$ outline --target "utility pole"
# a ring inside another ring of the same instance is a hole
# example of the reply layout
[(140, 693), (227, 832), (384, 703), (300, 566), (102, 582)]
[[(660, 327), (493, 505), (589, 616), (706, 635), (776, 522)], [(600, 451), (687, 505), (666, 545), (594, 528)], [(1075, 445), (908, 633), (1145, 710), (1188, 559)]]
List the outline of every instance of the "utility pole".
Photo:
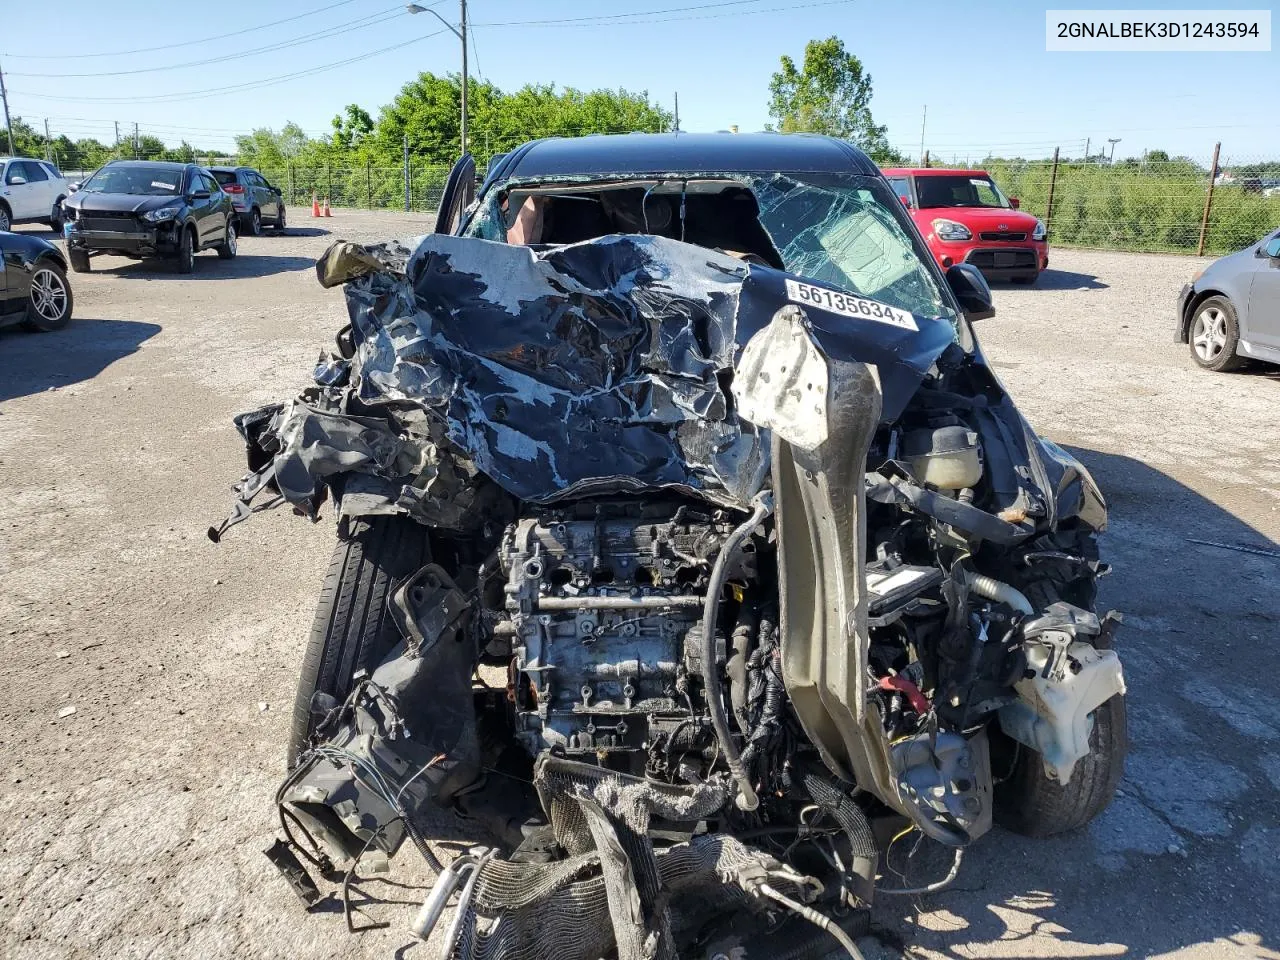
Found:
[(409, 212), (410, 208), (410, 171), (409, 148), (408, 137), (406, 132), (403, 139), (403, 160), (404, 192), (404, 208), (405, 212)]
[(921, 143), (920, 152), (922, 159), (922, 165), (924, 162), (924, 155), (925, 149), (924, 145), (925, 141), (925, 134), (927, 115), (927, 103), (923, 108), (922, 116)]
[(135, 160), (139, 158), (139, 137), (138, 124), (136, 121), (134, 125), (133, 143)]
[(1110, 148), (1109, 164), (1114, 164), (1114, 156), (1115, 146), (1122, 138), (1109, 138), (1108, 141)]
[(9, 147), (9, 152), (12, 156), (17, 154), (16, 146), (14, 140), (7, 98), (7, 93), (5, 88), (2, 69), (0, 71), (0, 98), (3, 102), (4, 115)]
[(115, 137), (113, 147), (113, 152), (118, 151), (120, 143), (119, 125), (118, 121), (114, 121)]
[(51, 141), (49, 127), (48, 118), (44, 118), (45, 140), (45, 157), (46, 161), (52, 161), (51, 148)]
[(466, 155), (468, 151), (468, 88), (469, 84), (468, 73), (467, 16), (467, 0), (460, 0), (460, 36), (462, 48), (462, 59), (461, 120), (460, 129), (461, 151), (462, 155)]
[(678, 90), (674, 95), (674, 132), (680, 132), (679, 107)]
[(1090, 154), (1089, 153), (1091, 142), (1091, 138), (1087, 138), (1085, 150), (1084, 155), (1084, 161), (1088, 163)]

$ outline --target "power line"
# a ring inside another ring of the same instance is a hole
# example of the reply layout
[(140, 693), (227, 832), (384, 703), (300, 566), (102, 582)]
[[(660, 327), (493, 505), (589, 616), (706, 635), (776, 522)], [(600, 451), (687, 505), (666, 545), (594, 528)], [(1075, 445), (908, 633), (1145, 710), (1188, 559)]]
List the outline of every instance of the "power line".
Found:
[(125, 70), (60, 74), (56, 73), (11, 73), (9, 75), (38, 78), (80, 78), (125, 76), (196, 67), (236, 60), (305, 44), (376, 25), (403, 15), (403, 8), (397, 6), (381, 13), (367, 16), (295, 38), (248, 50), (197, 61)]
[(354, 2), (354, 0), (339, 0), (326, 6), (320, 7), (295, 16), (215, 36), (152, 47), (110, 52), (71, 54), (60, 53), (55, 55), (5, 54), (9, 59), (53, 59), (57, 60), (123, 56), (191, 46), (237, 36), (305, 18)]
[(201, 90), (143, 96), (121, 97), (87, 97), (83, 96), (69, 97), (22, 92), (23, 96), (40, 99), (68, 102), (131, 103), (142, 102), (171, 102), (179, 100), (198, 99), (249, 89), (255, 89), (313, 75), (364, 60), (444, 34), (443, 29), (416, 38), (343, 60), (291, 73), (229, 86)]
[(565, 26), (569, 27), (633, 25), (709, 19), (720, 19), (726, 17), (790, 11), (810, 8), (849, 4), (854, 0), (829, 0), (750, 10), (737, 10), (729, 12), (696, 16), (659, 17), (654, 19), (631, 19), (637, 17), (653, 17), (658, 14), (691, 12), (699, 10), (764, 2), (766, 0), (721, 0), (721, 2), (696, 6), (607, 15), (596, 15), (584, 17), (538, 20), (475, 22), (473, 27), (528, 27)]

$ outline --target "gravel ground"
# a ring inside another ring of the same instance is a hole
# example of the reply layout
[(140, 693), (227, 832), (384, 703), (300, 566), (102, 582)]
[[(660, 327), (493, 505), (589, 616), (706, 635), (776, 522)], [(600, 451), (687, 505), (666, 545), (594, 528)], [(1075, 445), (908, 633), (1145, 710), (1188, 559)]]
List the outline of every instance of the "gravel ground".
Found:
[[(242, 473), (242, 447), (229, 422), (234, 413), (294, 392), (345, 315), (341, 295), (316, 285), (310, 266), (334, 235), (364, 241), (425, 231), (423, 217), (336, 211), (334, 219), (242, 243), (236, 262), (201, 254), (192, 277), (124, 260), (95, 260), (93, 274), (74, 277), (76, 321), (58, 334), (0, 333), (0, 726), (4, 765), (0, 802), (0, 944), (5, 960), (224, 958), (427, 958), (404, 932), (423, 879), (408, 855), (396, 860), (392, 883), (367, 883), (371, 916), (393, 927), (351, 938), (332, 902), (309, 918), (259, 853), (273, 838), (271, 798), (280, 773), (296, 669), (334, 532), (277, 511), (255, 517), (214, 547), (203, 531), (229, 509), (228, 483)], [(1127, 614), (1119, 646), (1127, 668), (1132, 749), (1121, 796), (1095, 824), (1071, 836), (1033, 842), (996, 830), (970, 851), (953, 890), (921, 901), (882, 898), (864, 948), (871, 957), (1277, 957), (1280, 946), (1280, 702), (1272, 688), (1280, 666), (1280, 561), (1190, 541), (1273, 548), (1280, 535), (1280, 371), (1204, 374), (1170, 338), (1173, 297), (1197, 266), (1193, 258), (1054, 250), (1054, 267), (1035, 289), (999, 288), (997, 317), (978, 327), (985, 348), (1033, 424), (1085, 460), (1110, 498), (1114, 520), (1103, 546), (1116, 572), (1104, 582), (1102, 602)], [(944, 869), (924, 851), (905, 870), (914, 884)]]

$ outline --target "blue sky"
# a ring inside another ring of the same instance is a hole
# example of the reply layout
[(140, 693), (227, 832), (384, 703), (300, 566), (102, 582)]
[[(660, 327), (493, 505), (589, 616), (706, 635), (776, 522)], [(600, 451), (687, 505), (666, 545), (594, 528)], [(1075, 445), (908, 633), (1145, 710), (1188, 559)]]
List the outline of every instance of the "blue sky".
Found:
[[(1048, 53), (1044, 51), (1045, 5), (1008, 0), (963, 5), (937, 0), (886, 5), (863, 0), (616, 0), (607, 4), (568, 0), (470, 0), (469, 9), (476, 49), (471, 69), (505, 89), (540, 81), (566, 86), (643, 89), (669, 106), (678, 91), (683, 130), (760, 129), (767, 121), (767, 84), (784, 52), (800, 60), (806, 40), (836, 34), (874, 76), (873, 113), (895, 144), (915, 155), (920, 149), (922, 108), (929, 106), (924, 145), (937, 157), (977, 158), (989, 151), (1044, 157), (1058, 144), (1071, 156), (1118, 136), (1117, 158), (1155, 148), (1206, 158), (1218, 139), (1228, 160), (1280, 155), (1280, 53)], [(428, 15), (409, 16), (388, 0), (226, 1), (194, 7), (155, 0), (104, 3), (76, 0), (59, 6), (54, 41), (47, 16), (1, 16), (0, 55), (14, 113), (74, 137), (112, 138), (114, 119), (174, 143), (183, 138), (204, 147), (230, 147), (234, 131), (294, 121), (313, 134), (327, 132), (332, 115), (350, 101), (376, 112), (418, 70), (457, 71), (459, 42)], [(179, 94), (245, 84), (330, 64), (397, 44), (402, 48), (287, 82), (192, 99)], [(327, 31), (329, 35), (267, 53), (216, 63), (124, 75), (118, 73), (212, 59)], [(603, 15), (618, 17), (610, 23), (501, 26), (504, 21), (559, 20)], [(186, 45), (121, 56), (73, 56), (181, 44)], [(432, 7), (455, 21), (458, 3), (446, 0)], [(242, 30), (242, 35), (192, 44), (210, 36)], [(111, 73), (115, 76), (68, 77), (77, 73)], [(311, 12), (291, 22), (252, 28)], [(629, 19), (622, 14), (667, 10)]]

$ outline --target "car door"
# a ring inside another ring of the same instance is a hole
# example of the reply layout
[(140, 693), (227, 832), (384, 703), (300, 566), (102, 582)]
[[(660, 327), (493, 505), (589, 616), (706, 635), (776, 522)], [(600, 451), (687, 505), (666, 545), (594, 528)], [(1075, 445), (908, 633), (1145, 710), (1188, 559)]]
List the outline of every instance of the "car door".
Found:
[(274, 220), (278, 215), (278, 208), (276, 198), (263, 177), (256, 171), (249, 171), (247, 175), (251, 180), (257, 205), (264, 220)]
[(434, 233), (454, 234), (461, 222), (462, 215), (474, 198), (476, 185), (475, 180), (476, 166), (473, 158), (469, 153), (464, 155), (454, 165), (446, 181), (442, 194), (434, 231)]
[(1243, 339), (1274, 349), (1280, 349), (1280, 230), (1266, 239), (1259, 248), (1250, 289), (1248, 310), (1241, 333)]
[(34, 164), (30, 164), (24, 161), (16, 160), (10, 162), (5, 173), (3, 188), (0, 192), (7, 202), (14, 220), (24, 220), (40, 216), (41, 203), (45, 190), (42, 181), (47, 181), (47, 176)]
[(215, 224), (214, 215), (218, 203), (214, 200), (215, 194), (208, 179), (197, 168), (189, 168), (188, 201), (196, 228), (199, 247), (206, 247), (213, 243), (215, 235), (213, 231)]

